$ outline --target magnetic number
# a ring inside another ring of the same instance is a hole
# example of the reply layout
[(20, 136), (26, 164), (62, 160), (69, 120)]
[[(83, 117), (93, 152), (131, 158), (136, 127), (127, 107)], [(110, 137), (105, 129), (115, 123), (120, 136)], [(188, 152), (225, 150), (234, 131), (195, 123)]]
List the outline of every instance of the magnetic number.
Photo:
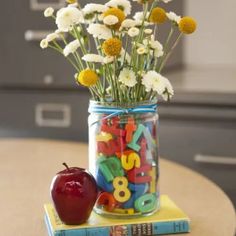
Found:
[(129, 189), (128, 188), (128, 180), (124, 177), (116, 177), (113, 181), (113, 185), (115, 189), (114, 194), (114, 198), (119, 202), (123, 202), (121, 203), (128, 201), (131, 195), (131, 193)]

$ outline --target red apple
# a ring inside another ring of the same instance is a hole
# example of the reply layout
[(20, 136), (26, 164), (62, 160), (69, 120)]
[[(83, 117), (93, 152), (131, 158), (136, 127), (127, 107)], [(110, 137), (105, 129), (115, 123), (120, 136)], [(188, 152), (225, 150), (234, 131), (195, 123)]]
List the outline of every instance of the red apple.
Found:
[(93, 176), (84, 169), (76, 167), (69, 167), (64, 163), (62, 164), (66, 166), (66, 169), (58, 173), (53, 179), (51, 185), (51, 196), (56, 210), (62, 222), (72, 225), (79, 224), (86, 222), (90, 215), (97, 198), (98, 191), (97, 187), (96, 182)]

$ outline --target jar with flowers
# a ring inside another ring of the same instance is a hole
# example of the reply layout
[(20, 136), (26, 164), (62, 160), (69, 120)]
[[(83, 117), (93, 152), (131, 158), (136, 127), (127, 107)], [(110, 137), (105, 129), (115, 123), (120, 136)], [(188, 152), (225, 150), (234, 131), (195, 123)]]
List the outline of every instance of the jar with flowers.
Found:
[[(44, 13), (45, 17), (55, 20), (57, 29), (40, 42), (42, 49), (49, 48), (53, 49), (63, 56), (75, 68), (75, 80), (78, 85), (88, 88), (91, 94), (88, 123), (89, 127), (89, 168), (96, 179), (100, 192), (94, 210), (99, 214), (111, 217), (135, 217), (152, 214), (160, 208), (159, 178), (160, 173), (159, 166), (158, 121), (158, 99), (169, 101), (175, 93), (170, 82), (162, 73), (163, 68), (183, 35), (193, 33), (196, 29), (196, 23), (193, 18), (179, 16), (173, 12), (167, 12), (164, 8), (160, 7), (160, 3), (167, 3), (172, 0), (110, 0), (105, 4), (89, 3), (82, 7), (76, 0), (68, 0), (68, 5), (54, 13), (54, 8), (47, 8)], [(168, 24), (170, 29), (165, 41), (160, 43), (158, 29), (161, 24)], [(131, 16), (133, 3), (138, 5), (135, 9), (141, 8)]]

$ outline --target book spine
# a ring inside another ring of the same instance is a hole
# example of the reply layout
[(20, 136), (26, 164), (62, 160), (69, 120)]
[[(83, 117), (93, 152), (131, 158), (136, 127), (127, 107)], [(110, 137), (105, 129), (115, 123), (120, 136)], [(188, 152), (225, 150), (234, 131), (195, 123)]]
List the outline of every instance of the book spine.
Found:
[(88, 228), (86, 229), (65, 230), (57, 231), (54, 236), (111, 236), (115, 235), (130, 236), (147, 236), (158, 235), (178, 233), (184, 233), (189, 232), (190, 228), (189, 225), (189, 221), (185, 220), (180, 220), (182, 221), (167, 222), (147, 223), (141, 224), (123, 225), (107, 227)]
[[(181, 221), (163, 222), (153, 223), (152, 226), (152, 233), (148, 235), (160, 235), (165, 234), (182, 233), (186, 233), (190, 231), (190, 225), (188, 220), (179, 220)], [(142, 235), (141, 233), (140, 235)]]
[(44, 217), (45, 224), (46, 224), (47, 231), (49, 236), (54, 236), (51, 228), (50, 222), (46, 214)]

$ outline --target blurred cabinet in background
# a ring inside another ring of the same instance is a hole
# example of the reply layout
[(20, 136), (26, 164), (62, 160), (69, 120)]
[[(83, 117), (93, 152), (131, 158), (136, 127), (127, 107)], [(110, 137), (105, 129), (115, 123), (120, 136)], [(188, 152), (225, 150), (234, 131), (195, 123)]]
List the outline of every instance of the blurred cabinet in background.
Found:
[[(4, 88), (8, 89), (15, 88), (43, 88), (47, 89), (68, 88), (75, 88), (74, 76), (75, 72), (63, 56), (49, 49), (42, 50), (39, 46), (40, 41), (49, 33), (55, 31), (56, 27), (53, 19), (43, 17), (43, 11), (46, 7), (51, 6), (55, 8), (59, 8), (65, 5), (65, 0), (34, 0), (20, 1), (14, 0), (4, 2), (4, 9), (0, 16), (2, 31), (4, 33), (0, 38), (0, 67), (1, 71), (0, 82), (0, 88)], [(183, 61), (182, 55), (183, 53), (182, 46), (181, 43), (169, 63), (169, 67), (181, 66)], [(179, 13), (183, 12), (183, 4), (175, 1), (171, 4), (167, 4), (169, 9), (176, 9)], [(159, 29), (164, 31), (164, 37), (159, 40), (164, 40), (171, 24), (166, 24), (164, 28)], [(83, 0), (79, 2), (82, 6), (88, 2)], [(102, 3), (107, 2), (103, 0), (98, 2)], [(141, 7), (138, 3), (136, 7)], [(15, 14), (11, 15), (13, 11)]]
[(36, 137), (58, 139), (78, 140), (86, 142), (88, 137), (87, 124), (87, 114), (89, 95), (86, 91), (42, 91), (33, 90), (31, 91), (14, 91), (2, 91), (0, 94), (0, 102), (1, 112), (0, 125), (1, 123), (0, 132), (0, 137)]

